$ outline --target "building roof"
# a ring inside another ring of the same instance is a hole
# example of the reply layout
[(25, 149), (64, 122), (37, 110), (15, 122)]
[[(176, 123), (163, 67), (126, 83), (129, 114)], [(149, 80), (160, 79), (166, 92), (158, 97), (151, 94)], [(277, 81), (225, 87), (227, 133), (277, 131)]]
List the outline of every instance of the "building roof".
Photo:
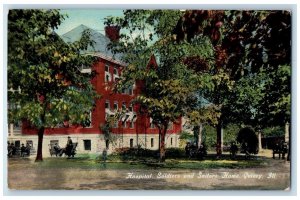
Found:
[(107, 47), (110, 42), (109, 38), (104, 35), (101, 33), (82, 24), (62, 35), (61, 37), (65, 42), (70, 43), (77, 41), (81, 38), (83, 31), (88, 30), (90, 31), (91, 35), (91, 40), (95, 42), (93, 47), (89, 46), (87, 50), (83, 53), (100, 57), (106, 60), (108, 60), (117, 64), (124, 65), (126, 64), (121, 61), (122, 54), (113, 54)]

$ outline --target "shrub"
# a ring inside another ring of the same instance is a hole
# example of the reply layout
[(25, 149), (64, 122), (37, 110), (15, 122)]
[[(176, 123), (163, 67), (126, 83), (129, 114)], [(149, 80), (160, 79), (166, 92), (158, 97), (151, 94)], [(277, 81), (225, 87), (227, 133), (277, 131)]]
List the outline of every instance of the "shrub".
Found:
[(185, 150), (180, 148), (167, 148), (166, 151), (166, 158), (184, 158), (185, 156)]
[(249, 127), (245, 127), (240, 130), (237, 137), (237, 141), (242, 145), (242, 150), (246, 152), (246, 150), (250, 153), (257, 154), (258, 152), (258, 139), (256, 135), (254, 130), (253, 129)]

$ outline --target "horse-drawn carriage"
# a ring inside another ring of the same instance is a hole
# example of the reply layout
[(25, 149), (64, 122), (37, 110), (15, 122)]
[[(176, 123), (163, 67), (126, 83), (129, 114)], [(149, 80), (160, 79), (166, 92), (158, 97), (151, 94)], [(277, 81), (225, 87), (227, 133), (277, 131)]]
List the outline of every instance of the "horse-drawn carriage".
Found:
[(49, 144), (49, 150), (51, 157), (54, 155), (57, 157), (57, 156), (61, 156), (60, 157), (64, 154), (70, 158), (70, 157), (74, 157), (76, 154), (76, 148), (78, 144), (77, 142), (66, 146), (65, 148), (61, 148), (56, 144)]
[(273, 159), (275, 159), (275, 155), (278, 154), (280, 160), (281, 156), (283, 160), (284, 158), (285, 160), (285, 156), (288, 152), (288, 145), (287, 143), (282, 141), (280, 144), (278, 143), (275, 144), (272, 150), (273, 150)]
[(10, 144), (8, 142), (8, 148), (7, 146), (8, 153), (8, 157), (29, 157), (32, 152), (33, 148), (33, 147), (28, 144), (25, 147), (23, 143), (21, 147), (16, 146), (18, 147), (14, 146), (16, 145)]

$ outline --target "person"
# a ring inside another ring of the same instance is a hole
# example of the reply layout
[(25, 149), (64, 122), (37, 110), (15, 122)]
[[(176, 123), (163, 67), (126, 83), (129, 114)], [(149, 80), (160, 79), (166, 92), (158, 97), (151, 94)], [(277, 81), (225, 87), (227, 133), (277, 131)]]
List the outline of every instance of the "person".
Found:
[(72, 140), (70, 136), (68, 136), (67, 146), (71, 146), (73, 144)]
[(26, 153), (26, 146), (25, 148), (24, 144), (22, 144), (21, 149), (21, 157), (24, 157)]
[(104, 168), (106, 168), (107, 152), (107, 150), (108, 149), (104, 148), (102, 154), (102, 159), (103, 163), (102, 163)]
[(29, 157), (30, 155), (31, 146), (28, 141), (26, 144), (26, 152)]
[(190, 158), (190, 154), (191, 148), (190, 150), (191, 147), (190, 142), (187, 142), (185, 148), (186, 157)]
[(71, 155), (73, 147), (73, 143), (70, 136), (68, 136), (68, 138), (66, 148), (66, 153), (68, 156), (69, 158)]
[(202, 160), (207, 154), (207, 151), (204, 145), (202, 144), (201, 144), (198, 150), (198, 154), (200, 159)]
[(285, 159), (285, 154), (289, 153), (288, 152), (288, 147), (287, 142), (282, 141), (281, 144), (282, 159)]
[(11, 143), (10, 147), (11, 149), (11, 153), (12, 157), (14, 155), (16, 155), (16, 150), (17, 150), (15, 146), (14, 147), (14, 143)]
[(245, 154), (245, 158), (248, 159), (250, 158), (250, 156), (248, 144), (247, 142), (243, 142), (241, 147), (243, 151)]
[(232, 159), (235, 159), (237, 151), (238, 151), (238, 148), (235, 142), (232, 142), (230, 148), (230, 155)]
[(11, 157), (12, 155), (12, 150), (10, 142), (8, 142), (7, 145), (8, 157)]

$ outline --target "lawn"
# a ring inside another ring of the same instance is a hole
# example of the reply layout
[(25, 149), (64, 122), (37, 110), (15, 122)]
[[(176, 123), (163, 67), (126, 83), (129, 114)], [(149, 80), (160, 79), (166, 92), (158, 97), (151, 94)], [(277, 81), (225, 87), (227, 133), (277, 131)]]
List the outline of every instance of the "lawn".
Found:
[[(208, 169), (219, 169), (224, 168), (231, 169), (264, 167), (268, 166), (269, 159), (264, 159), (261, 157), (256, 157), (246, 161), (243, 157), (238, 157), (237, 160), (232, 160), (227, 156), (225, 156), (221, 159), (217, 159), (211, 155), (204, 160), (188, 159), (166, 159), (165, 163), (160, 163), (156, 160), (152, 158), (138, 158), (127, 160), (122, 159), (120, 156), (115, 155), (111, 155), (107, 157), (107, 161), (104, 163), (102, 159), (99, 155), (93, 154), (78, 154), (74, 158), (68, 159), (65, 157), (56, 157), (44, 158), (43, 162), (34, 163), (34, 159), (16, 159), (15, 162), (22, 162), (29, 167), (38, 168), (59, 168), (57, 169), (66, 168), (95, 169), (145, 169), (143, 170), (152, 169)], [(15, 161), (11, 160), (10, 165), (14, 165)]]
[[(242, 189), (246, 188), (261, 189), (284, 189), (288, 187), (290, 183), (290, 167), (289, 162), (282, 160), (261, 156), (254, 157), (249, 160), (245, 160), (243, 156), (237, 157), (237, 160), (231, 160), (226, 154), (220, 159), (216, 159), (215, 155), (210, 155), (204, 160), (199, 160), (182, 158), (172, 159), (167, 159), (165, 163), (159, 163), (152, 158), (129, 159), (125, 160), (117, 155), (109, 155), (105, 166), (101, 156), (93, 154), (79, 154), (70, 160), (65, 157), (56, 157), (44, 158), (44, 162), (34, 162), (34, 157), (26, 158), (12, 158), (8, 160), (8, 184), (10, 189), (26, 190), (35, 189), (59, 189), (74, 190), (125, 189), (149, 189), (153, 190), (162, 189), (189, 189), (193, 190), (204, 189)], [(125, 178), (131, 173), (137, 176), (145, 174), (152, 174), (153, 178), (147, 179)], [(256, 174), (260, 174), (265, 178), (261, 179), (248, 178), (244, 180), (243, 175), (249, 173)], [(159, 173), (179, 176), (179, 178), (155, 178)], [(232, 175), (238, 174), (241, 178), (220, 178), (224, 173), (228, 173)], [(201, 178), (197, 178), (199, 173), (204, 174), (216, 175), (219, 177)], [(271, 180), (266, 178), (270, 172), (276, 174), (276, 178)], [(194, 174), (192, 178), (186, 178), (184, 176)]]

